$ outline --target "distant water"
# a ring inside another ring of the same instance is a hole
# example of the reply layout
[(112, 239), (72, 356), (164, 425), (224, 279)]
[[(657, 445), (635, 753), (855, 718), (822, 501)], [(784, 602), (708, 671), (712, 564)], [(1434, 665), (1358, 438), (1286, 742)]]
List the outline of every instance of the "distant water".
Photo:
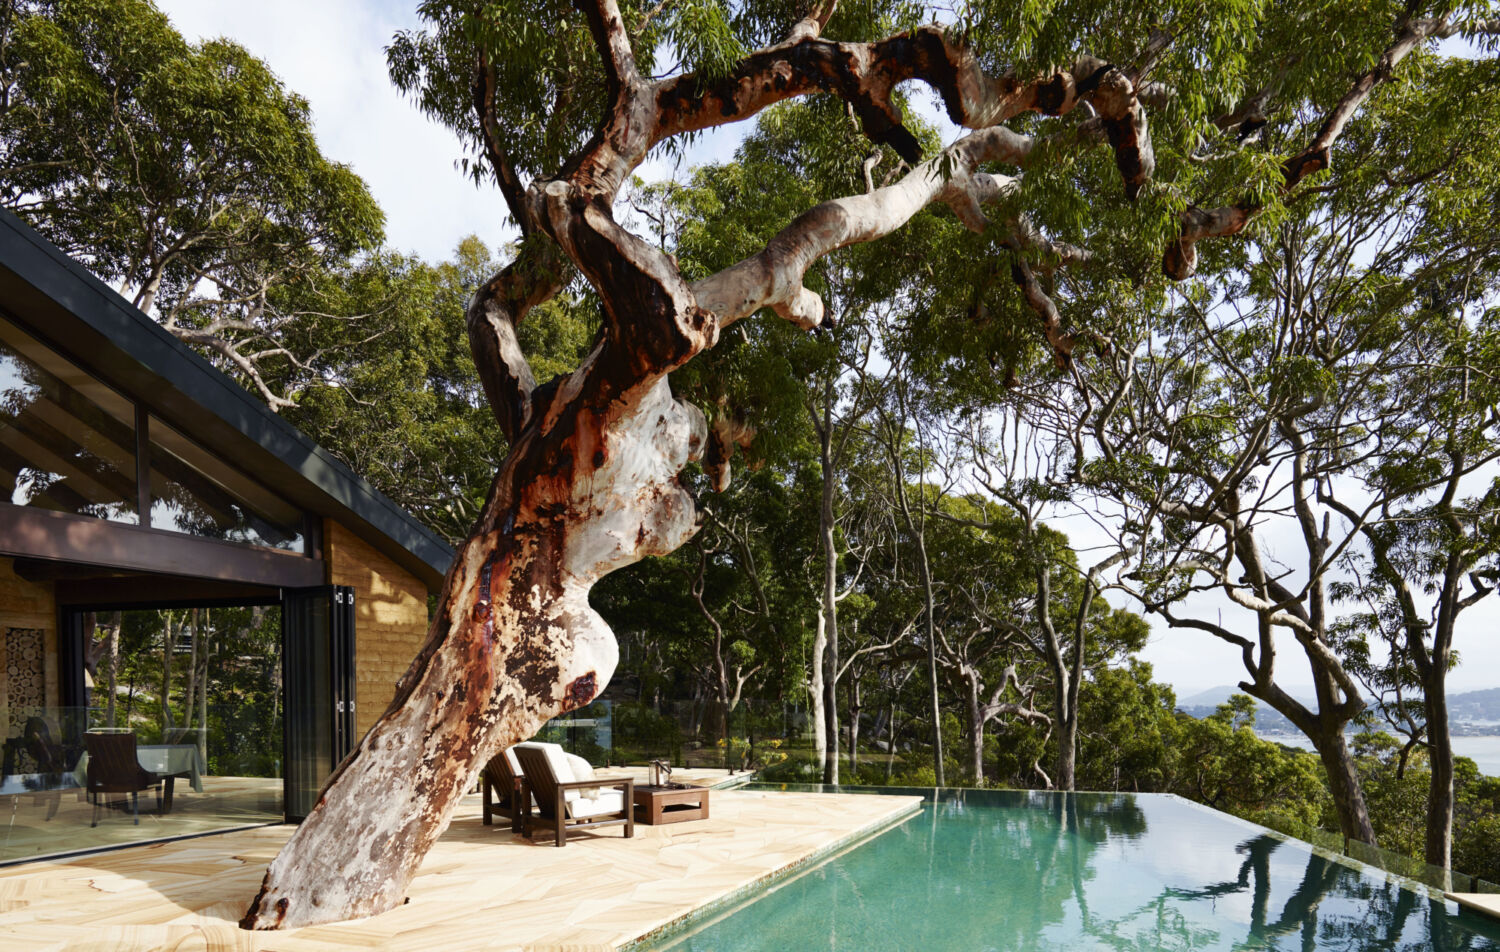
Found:
[[(1456, 736), (1451, 738), (1455, 754), (1469, 758), (1475, 761), (1481, 773), (1490, 776), (1500, 776), (1500, 735), (1495, 736)], [(1303, 734), (1294, 735), (1263, 735), (1267, 739), (1279, 743), (1311, 750), (1312, 744)]]

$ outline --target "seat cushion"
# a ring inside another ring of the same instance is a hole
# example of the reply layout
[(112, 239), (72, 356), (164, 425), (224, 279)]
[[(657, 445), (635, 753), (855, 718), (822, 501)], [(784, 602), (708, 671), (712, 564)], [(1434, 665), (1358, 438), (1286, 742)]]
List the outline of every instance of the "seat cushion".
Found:
[(623, 792), (618, 790), (602, 790), (596, 798), (580, 797), (567, 803), (568, 815), (573, 819), (585, 819), (613, 813), (620, 813), (623, 809)]

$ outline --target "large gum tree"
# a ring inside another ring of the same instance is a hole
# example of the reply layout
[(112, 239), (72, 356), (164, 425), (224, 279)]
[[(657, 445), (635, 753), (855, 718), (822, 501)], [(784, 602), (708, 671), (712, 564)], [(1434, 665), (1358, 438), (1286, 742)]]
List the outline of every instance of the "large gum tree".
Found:
[[(449, 572), (427, 640), (399, 685), (393, 704), (327, 781), (316, 806), (273, 862), (241, 925), (269, 930), (373, 915), (402, 904), (411, 879), (485, 761), (503, 746), (529, 738), (547, 719), (590, 702), (609, 680), (618, 659), (613, 634), (589, 603), (590, 588), (608, 572), (679, 547), (695, 532), (695, 503), (680, 477), (696, 461), (723, 487), (732, 430), (673, 397), (668, 375), (716, 342), (728, 326), (763, 309), (810, 331), (826, 321), (822, 300), (802, 283), (809, 264), (838, 247), (880, 239), (932, 204), (946, 205), (971, 229), (991, 232), (1048, 343), (1064, 358), (1081, 338), (1061, 325), (1044, 280), (1053, 265), (1087, 261), (1088, 215), (1056, 242), (1025, 214), (1030, 203), (1112, 208), (1111, 221), (1130, 221), (1122, 280), (1190, 276), (1202, 240), (1235, 233), (1327, 165), (1330, 145), (1373, 88), (1414, 48), (1467, 26), (1450, 4), (1431, 12), (1396, 3), (1096, 2), (938, 4), (783, 0), (738, 4), (707, 0), (427, 2), (424, 31), (398, 36), (389, 52), (393, 78), (471, 146), (470, 172), (497, 182), (524, 240), (513, 262), (475, 289), (466, 320), (483, 389), (510, 444), (481, 513)], [(901, 155), (906, 170), (883, 186), (809, 208), (755, 254), (690, 284), (670, 255), (617, 223), (614, 205), (633, 174), (652, 154), (796, 96), (838, 96), (870, 140)], [(602, 330), (573, 372), (538, 385), (517, 340), (517, 324), (572, 282), (586, 283), (597, 300)], [(928, 156), (902, 121), (902, 84), (925, 83), (962, 135)], [(1309, 141), (1276, 151), (1255, 145), (1251, 132), (1292, 110), (1324, 116)]]

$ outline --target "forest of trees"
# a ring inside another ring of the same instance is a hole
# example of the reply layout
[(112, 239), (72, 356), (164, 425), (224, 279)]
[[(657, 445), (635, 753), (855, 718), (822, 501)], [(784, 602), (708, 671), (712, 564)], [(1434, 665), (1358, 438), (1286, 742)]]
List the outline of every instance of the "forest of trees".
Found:
[[(589, 4), (543, 41), (504, 3), (482, 15), (459, 3), (425, 5), (429, 29), (396, 37), (388, 51), (392, 80), (466, 145), (465, 170), (501, 185), (519, 243), (498, 248), (457, 234), (451, 261), (426, 262), (385, 247), (381, 212), (357, 176), (318, 153), (306, 104), (232, 41), (186, 43), (146, 0), (15, 0), (0, 7), (0, 199), (462, 550), (499, 525), (505, 480), (552, 478), (515, 455), (541, 453), (540, 408), (593, 398), (584, 370), (615, 374), (620, 325), (625, 266), (590, 265), (620, 251), (653, 280), (708, 301), (750, 262), (809, 240), (816, 210), (897, 193), (925, 175), (952, 181), (898, 224), (806, 252), (798, 295), (752, 299), (773, 317), (722, 323), (694, 359), (651, 351), (672, 398), (702, 412), (680, 482), (696, 498), (696, 523), (636, 546), (650, 557), (599, 579), (591, 603), (624, 646), (613, 697), (696, 702), (706, 742), (731, 745), (736, 710), (753, 699), (800, 712), (779, 777), (834, 782), (1170, 791), (1305, 836), (1318, 828), (1500, 882), (1500, 784), (1452, 753), (1445, 691), (1469, 609), (1494, 594), (1500, 572), (1500, 74), (1491, 4), (1270, 5), (1262, 15), (1151, 4), (1105, 23), (1089, 3), (1012, 16), (1007, 5), (975, 4), (949, 16), (981, 40), (963, 66), (1016, 78), (1091, 52), (1090, 90), (1012, 110), (1013, 141), (950, 145), (918, 88), (719, 104), (751, 127), (731, 162), (695, 166), (668, 182), (637, 179), (608, 122), (662, 50), (714, 83), (796, 44), (887, 35), (924, 21), (905, 4), (775, 4)], [(1203, 674), (1245, 692), (1209, 719), (1187, 718), (1141, 660), (1149, 621), (1235, 648), (1240, 664)], [(595, 161), (608, 227), (576, 208), (576, 234), (519, 183), (576, 151), (569, 175)], [(1253, 697), (1291, 721), (1315, 749), (1301, 753), (1255, 737)], [(710, 126), (676, 87), (662, 122), (684, 131)], [(1102, 92), (1104, 74), (1132, 89), (1124, 106)], [(458, 587), (437, 608), (458, 619)], [(1286, 686), (1313, 680), (1311, 702)]]
[(207, 774), (240, 777), (278, 777), (283, 774), (280, 610), (257, 607), (216, 607), (90, 613), (85, 616), (86, 682), (89, 686), (89, 727), (133, 728), (141, 743), (197, 744), (203, 767)]

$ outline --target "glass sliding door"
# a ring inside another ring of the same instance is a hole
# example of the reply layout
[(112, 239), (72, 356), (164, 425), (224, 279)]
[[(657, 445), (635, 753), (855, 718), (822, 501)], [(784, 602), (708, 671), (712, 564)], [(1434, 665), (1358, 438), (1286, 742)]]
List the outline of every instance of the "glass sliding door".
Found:
[(311, 811), (323, 782), (354, 745), (354, 589), (340, 585), (286, 590), (283, 599), (283, 650), (285, 697), (285, 807), (287, 820), (300, 821)]
[(277, 603), (255, 603), (118, 608), (65, 606), (60, 610), (59, 665), (62, 706), (46, 704), (44, 633), (40, 629), (0, 626), (5, 660), (0, 725), (4, 727), (4, 764), (0, 768), (0, 863), (278, 822), (283, 819), (283, 768), (282, 621)]

